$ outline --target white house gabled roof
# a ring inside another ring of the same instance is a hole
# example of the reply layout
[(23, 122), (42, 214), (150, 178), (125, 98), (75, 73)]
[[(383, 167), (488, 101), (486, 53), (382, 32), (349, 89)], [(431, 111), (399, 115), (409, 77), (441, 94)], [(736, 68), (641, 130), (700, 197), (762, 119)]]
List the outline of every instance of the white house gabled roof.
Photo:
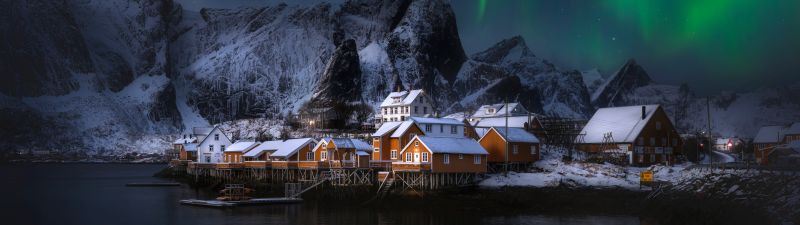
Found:
[[(474, 126), (477, 127), (487, 127), (485, 128), (494, 127), (502, 127), (506, 126), (506, 117), (495, 117), (493, 118), (484, 118), (477, 122)], [(512, 117), (508, 117), (508, 127), (512, 127), (523, 128), (528, 121), (529, 117), (527, 116), (514, 116)]]
[(423, 117), (410, 117), (409, 119), (417, 123), (418, 124), (439, 124), (460, 125), (465, 125), (460, 121), (455, 119), (449, 118), (443, 118)]
[[(473, 154), (488, 155), (488, 153), (478, 142), (473, 139), (469, 138), (457, 137), (438, 137), (420, 136), (416, 136), (415, 139), (419, 139), (423, 145), (427, 148), (433, 153), (442, 153), (465, 154)], [(413, 138), (406, 146), (404, 150), (415, 142)]]
[(404, 122), (384, 122), (375, 133), (372, 134), (373, 137), (380, 137), (385, 135), (393, 131)]
[(397, 138), (402, 136), (414, 123), (413, 121), (407, 121), (409, 120), (402, 122), (398, 128), (392, 133), (391, 137), (393, 138)]
[(765, 126), (765, 127), (760, 128), (752, 143), (776, 143), (781, 142), (785, 134), (785, 126)]
[(493, 127), (489, 129), (495, 130), (502, 138), (509, 142), (535, 143), (540, 143), (539, 139), (534, 135), (528, 132), (521, 128), (514, 128), (508, 127), (508, 134), (506, 134), (506, 128), (499, 128)]
[(258, 157), (264, 153), (270, 151), (277, 151), (282, 141), (278, 140), (274, 141), (268, 141), (260, 143), (259, 145), (247, 152), (242, 156), (246, 157)]
[(498, 103), (500, 104), (485, 105), (481, 106), (472, 116), (474, 118), (481, 118), (496, 117), (505, 116), (506, 112), (506, 107), (510, 115), (524, 115), (528, 113), (528, 111), (518, 103), (506, 103), (508, 104)]
[[(584, 143), (603, 143), (604, 139), (604, 134), (611, 132), (615, 143), (633, 143), (638, 135), (660, 106), (658, 105), (638, 105), (636, 106), (631, 106), (604, 108), (598, 109), (597, 111), (588, 122), (581, 132), (581, 134), (585, 134), (584, 139)], [(645, 118), (642, 120), (642, 107), (645, 107)]]
[(259, 142), (249, 141), (238, 141), (227, 148), (226, 147), (225, 152), (247, 152), (249, 151), (258, 145), (259, 145)]
[[(405, 91), (395, 92), (391, 92), (385, 99), (381, 104), (380, 107), (391, 106), (407, 105), (413, 103), (414, 100), (424, 92), (420, 89), (416, 89), (418, 90)], [(395, 102), (393, 98), (401, 98), (400, 102)]]
[[(223, 136), (225, 138), (230, 142), (232, 142), (230, 138), (223, 132), (219, 126), (217, 126), (213, 128), (212, 127), (211, 131), (210, 131), (200, 138), (199, 139), (198, 144), (202, 144), (205, 140), (207, 140), (209, 135), (215, 130), (220, 130), (222, 135), (220, 136)], [(199, 137), (201, 136), (197, 136)]]
[(288, 157), (294, 154), (307, 144), (312, 143), (317, 143), (311, 138), (302, 138), (298, 139), (290, 139), (277, 143), (278, 149), (270, 156), (281, 157)]

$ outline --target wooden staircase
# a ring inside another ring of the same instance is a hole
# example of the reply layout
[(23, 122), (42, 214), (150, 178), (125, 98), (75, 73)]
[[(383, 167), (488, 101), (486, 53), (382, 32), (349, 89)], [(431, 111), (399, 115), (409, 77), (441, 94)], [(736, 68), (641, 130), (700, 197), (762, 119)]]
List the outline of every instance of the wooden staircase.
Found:
[(382, 198), (386, 196), (390, 192), (395, 181), (392, 172), (389, 172), (384, 178), (381, 182), (377, 192), (377, 198)]

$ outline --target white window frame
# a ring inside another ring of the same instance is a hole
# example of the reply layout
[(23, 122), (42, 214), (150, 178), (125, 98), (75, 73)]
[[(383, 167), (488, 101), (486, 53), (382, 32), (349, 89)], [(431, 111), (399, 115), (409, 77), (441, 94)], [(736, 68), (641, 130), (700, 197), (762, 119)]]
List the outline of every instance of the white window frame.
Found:
[(220, 148), (223, 153), (225, 150), (225, 145), (220, 145)]
[(428, 153), (429, 152), (422, 152), (421, 161), (424, 162), (429, 162)]
[(219, 134), (215, 134), (214, 139), (216, 141), (220, 140), (219, 139)]
[(443, 154), (443, 164), (450, 164), (450, 159), (449, 154)]
[(307, 152), (306, 156), (306, 160), (309, 161), (313, 161), (314, 159), (314, 157), (313, 152)]
[(209, 145), (209, 150), (210, 152), (214, 152), (214, 145)]
[(481, 155), (474, 155), (473, 158), (474, 159), (473, 162), (474, 164), (479, 165), (480, 165), (482, 160), (480, 159), (482, 158)]
[(398, 155), (398, 151), (396, 150), (391, 150), (390, 154), (390, 158), (393, 159), (397, 159)]
[(327, 152), (326, 150), (322, 150), (324, 151), (320, 152), (321, 160), (327, 160)]
[(518, 146), (519, 145), (516, 144), (512, 145), (512, 153), (513, 155), (517, 155), (518, 153)]
[(536, 147), (535, 145), (531, 145), (530, 147), (530, 151), (531, 155), (536, 155)]
[(457, 132), (457, 130), (458, 126), (454, 125), (452, 125), (451, 128), (451, 134), (456, 134)]
[(406, 152), (405, 159), (406, 162), (411, 162), (413, 158), (411, 157), (413, 157), (411, 152)]
[(432, 130), (432, 125), (430, 124), (426, 124), (425, 127), (425, 131), (427, 132), (431, 132)]

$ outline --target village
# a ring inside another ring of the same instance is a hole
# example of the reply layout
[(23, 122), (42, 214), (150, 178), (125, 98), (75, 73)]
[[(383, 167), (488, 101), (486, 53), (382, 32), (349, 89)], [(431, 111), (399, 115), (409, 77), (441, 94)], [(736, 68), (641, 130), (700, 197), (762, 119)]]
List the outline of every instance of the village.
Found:
[[(561, 160), (644, 168), (655, 165), (671, 165), (694, 161), (700, 165), (731, 168), (794, 169), (800, 160), (800, 144), (792, 141), (800, 140), (800, 122), (789, 125), (763, 127), (752, 141), (736, 138), (720, 137), (713, 141), (701, 135), (681, 134), (660, 105), (638, 105), (598, 109), (588, 121), (578, 119), (549, 117), (528, 112), (521, 104), (506, 102), (482, 106), (473, 113), (461, 113), (439, 117), (426, 92), (421, 90), (391, 92), (381, 104), (373, 123), (360, 124), (364, 132), (334, 134), (321, 132), (309, 137), (285, 137), (275, 140), (232, 140), (231, 135), (219, 127), (196, 127), (178, 136), (167, 156), (172, 170), (187, 174), (195, 179), (212, 178), (224, 183), (241, 183), (256, 181), (277, 184), (287, 183), (301, 185), (300, 189), (309, 189), (325, 183), (341, 186), (375, 186), (379, 195), (384, 195), (395, 190), (422, 191), (474, 185), (492, 174), (527, 172), (533, 164), (540, 160), (545, 149), (566, 149)], [(326, 122), (317, 115), (306, 117), (303, 123), (312, 126)], [(652, 171), (644, 171), (641, 183), (653, 183)], [(753, 150), (744, 157), (746, 142), (752, 142)], [(714, 154), (725, 156), (714, 163)], [(702, 154), (705, 146), (712, 146)]]

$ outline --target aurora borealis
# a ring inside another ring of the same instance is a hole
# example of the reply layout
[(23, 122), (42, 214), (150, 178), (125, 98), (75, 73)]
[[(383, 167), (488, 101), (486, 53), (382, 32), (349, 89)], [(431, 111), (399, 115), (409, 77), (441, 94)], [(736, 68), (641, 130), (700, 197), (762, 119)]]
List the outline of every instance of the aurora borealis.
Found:
[(564, 1), (484, 0), (451, 1), (458, 20), (459, 29), (466, 51), (470, 53), (481, 51), (499, 40), (521, 34), (534, 53), (563, 67), (582, 70), (597, 68), (605, 75), (612, 73), (629, 58), (634, 58), (643, 65), (657, 82), (673, 84), (688, 83), (700, 94), (709, 93), (725, 90), (745, 90), (755, 86), (773, 86), (798, 81), (800, 66), (800, 1), (690, 0), (657, 1), (623, 0), (593, 1), (568, 0)]

